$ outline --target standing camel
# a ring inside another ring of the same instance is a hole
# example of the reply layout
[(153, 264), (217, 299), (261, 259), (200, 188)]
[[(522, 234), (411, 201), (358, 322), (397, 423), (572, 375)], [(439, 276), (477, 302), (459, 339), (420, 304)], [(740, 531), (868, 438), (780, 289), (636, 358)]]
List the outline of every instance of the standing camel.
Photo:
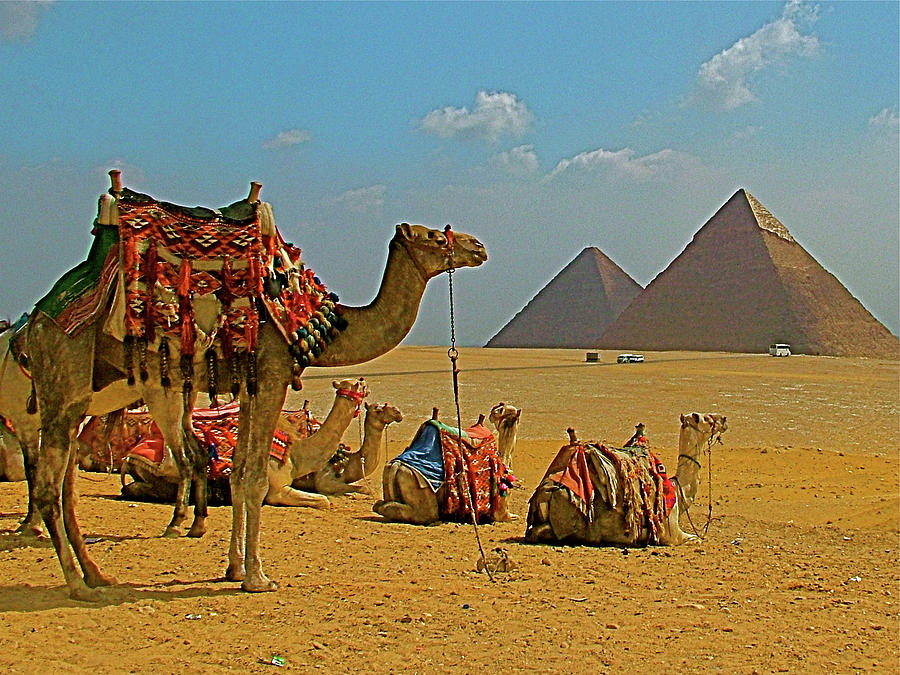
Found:
[[(667, 486), (664, 468), (655, 456), (639, 443), (622, 449), (609, 448), (601, 444), (578, 442), (574, 430), (569, 429), (570, 443), (560, 450), (529, 502), (528, 522), (525, 537), (531, 543), (568, 541), (578, 543), (625, 546), (674, 545), (698, 539), (696, 535), (683, 532), (678, 519), (692, 504), (699, 488), (702, 452), (727, 429), (726, 416), (693, 413), (681, 416), (677, 473)], [(637, 425), (642, 439), (643, 425)]]
[[(71, 598), (97, 600), (99, 586), (115, 584), (116, 580), (102, 572), (88, 553), (75, 513), (75, 458), (71, 448), (79, 424), (87, 412), (93, 391), (109, 383), (125, 380), (131, 393), (109, 409), (119, 409), (142, 397), (167, 440), (193, 459), (191, 472), (201, 485), (205, 479), (206, 456), (192, 444), (190, 413), (199, 387), (228, 390), (227, 374), (201, 367), (203, 350), (198, 348), (195, 362), (181, 356), (173, 344), (170, 360), (187, 368), (167, 370), (154, 358), (142, 364), (141, 378), (133, 378), (125, 367), (128, 345), (103, 331), (110, 316), (109, 302), (71, 336), (47, 314), (38, 310), (30, 318), (28, 340), (34, 384), (43, 433), (35, 475), (35, 499), (56, 550)], [(333, 306), (344, 326), (323, 350), (317, 347), (303, 355), (303, 365), (322, 366), (356, 365), (380, 356), (399, 344), (413, 326), (428, 279), (450, 269), (479, 266), (488, 258), (483, 245), (470, 235), (403, 223), (395, 228), (381, 285), (374, 300), (366, 307)], [(272, 321), (262, 321), (258, 327), (253, 361), (246, 360), (245, 371), (257, 386), (240, 388), (239, 434), (230, 478), (233, 516), (226, 579), (241, 582), (242, 589), (250, 592), (273, 591), (278, 586), (264, 574), (259, 549), (261, 507), (268, 488), (267, 465), (270, 444), (289, 384), (298, 382), (298, 359)], [(113, 185), (109, 195), (101, 198), (99, 225), (115, 226), (123, 193), (118, 172), (111, 172)], [(242, 205), (255, 213), (263, 210), (256, 182)], [(205, 528), (205, 493), (195, 506), (194, 528)], [(170, 206), (157, 202), (153, 207), (164, 213)], [(275, 282), (278, 275), (270, 271), (263, 278)], [(186, 388), (184, 374), (191, 378)]]

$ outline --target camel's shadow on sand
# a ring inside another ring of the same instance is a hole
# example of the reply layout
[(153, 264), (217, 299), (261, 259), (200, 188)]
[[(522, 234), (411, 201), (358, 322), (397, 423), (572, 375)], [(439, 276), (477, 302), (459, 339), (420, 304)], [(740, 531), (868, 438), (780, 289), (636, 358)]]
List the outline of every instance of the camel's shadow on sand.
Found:
[(36, 586), (28, 584), (22, 584), (0, 587), (0, 613), (13, 611), (18, 612), (39, 612), (47, 610), (68, 607), (88, 607), (99, 608), (129, 604), (151, 600), (165, 602), (180, 599), (220, 597), (243, 594), (239, 584), (230, 582), (228, 587), (212, 588), (207, 585), (225, 582), (224, 576), (210, 579), (174, 580), (152, 584), (123, 583), (113, 586), (103, 588), (97, 601), (88, 602), (71, 600), (66, 586)]

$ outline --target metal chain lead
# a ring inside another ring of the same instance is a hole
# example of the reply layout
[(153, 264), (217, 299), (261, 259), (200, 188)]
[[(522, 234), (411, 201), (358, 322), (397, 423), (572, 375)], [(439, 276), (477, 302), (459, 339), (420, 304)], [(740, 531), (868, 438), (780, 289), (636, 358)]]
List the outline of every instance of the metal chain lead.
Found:
[[(452, 379), (457, 421), (457, 443), (460, 456), (462, 459), (462, 430), (458, 378), (459, 370), (457, 366), (458, 354), (456, 347), (455, 322), (455, 308), (453, 282), (454, 267), (450, 264), (447, 269), (449, 286), (450, 341), (451, 345), (448, 351), (448, 356), (451, 362), (452, 370)], [(476, 540), (483, 566), (491, 582), (495, 582), (486, 558), (479, 534), (475, 509), (475, 500), (467, 485), (467, 489), (459, 491), (465, 496), (469, 509)], [(449, 253), (452, 257), (452, 246)]]

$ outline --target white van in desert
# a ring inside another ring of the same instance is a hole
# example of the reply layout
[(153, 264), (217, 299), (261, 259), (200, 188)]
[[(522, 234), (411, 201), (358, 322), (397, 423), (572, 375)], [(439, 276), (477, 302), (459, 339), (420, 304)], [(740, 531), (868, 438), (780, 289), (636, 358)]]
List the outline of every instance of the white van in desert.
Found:
[(640, 363), (644, 362), (644, 356), (641, 354), (631, 354), (627, 353), (625, 354), (620, 354), (617, 358), (617, 363)]
[(789, 344), (776, 343), (769, 346), (768, 351), (769, 355), (781, 357), (782, 356), (791, 356), (791, 350)]

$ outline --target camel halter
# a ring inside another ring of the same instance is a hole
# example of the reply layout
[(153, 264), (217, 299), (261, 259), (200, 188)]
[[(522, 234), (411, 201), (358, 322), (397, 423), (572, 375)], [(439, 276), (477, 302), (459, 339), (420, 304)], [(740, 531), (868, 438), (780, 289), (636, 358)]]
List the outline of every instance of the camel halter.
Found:
[(363, 400), (368, 393), (364, 390), (355, 391), (350, 389), (338, 389), (335, 394), (355, 402), (356, 406), (354, 417), (358, 417), (360, 414), (360, 408)]
[[(453, 274), (455, 270), (453, 263), (453, 254), (454, 240), (451, 227), (448, 223), (444, 229), (448, 242), (447, 247), (449, 295), (450, 345), (448, 352), (448, 357), (451, 363), (453, 390), (457, 421), (457, 443), (460, 454), (462, 457), (462, 433), (458, 376), (460, 372), (457, 363), (459, 354), (456, 348), (455, 321), (455, 308), (453, 282)], [(469, 485), (466, 490), (460, 489), (460, 493), (464, 496), (469, 510), (477, 544), (483, 565), (491, 582), (496, 582), (488, 564), (480, 538), (475, 510), (475, 497), (472, 493)]]

